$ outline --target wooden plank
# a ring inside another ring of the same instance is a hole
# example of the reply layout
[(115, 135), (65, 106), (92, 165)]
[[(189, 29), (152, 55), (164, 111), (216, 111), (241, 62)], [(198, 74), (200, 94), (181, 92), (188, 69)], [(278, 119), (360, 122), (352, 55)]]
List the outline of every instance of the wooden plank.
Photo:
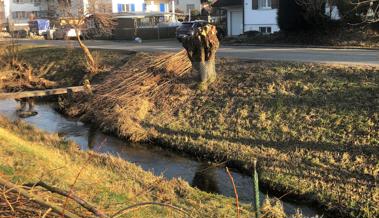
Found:
[(28, 91), (9, 93), (0, 93), (0, 100), (7, 99), (14, 99), (30, 97), (40, 97), (45, 96), (56, 95), (65, 94), (69, 92), (75, 93), (76, 92), (81, 92), (85, 90), (83, 86), (74, 86), (76, 87), (71, 87), (52, 89), (40, 90), (32, 91)]

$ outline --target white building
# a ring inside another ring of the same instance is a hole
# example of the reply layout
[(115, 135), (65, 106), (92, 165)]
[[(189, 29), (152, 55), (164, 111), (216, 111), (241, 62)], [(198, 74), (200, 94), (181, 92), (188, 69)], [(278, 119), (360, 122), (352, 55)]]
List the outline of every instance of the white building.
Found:
[(175, 5), (175, 0), (155, 0), (150, 1), (142, 0), (112, 0), (112, 12), (115, 13), (148, 13), (153, 12), (164, 13), (168, 13), (173, 10), (172, 9), (173, 5)]
[(35, 18), (46, 17), (49, 9), (54, 2), (55, 1), (43, 0), (4, 0), (4, 14), (6, 22), (9, 26), (10, 30), (19, 30), (24, 29), (28, 27), (28, 22), (31, 18)]
[(197, 10), (197, 11), (201, 12), (202, 7), (201, 4), (201, 0), (175, 0), (176, 5), (176, 9), (178, 9), (185, 14), (187, 14), (191, 11), (193, 10)]
[(279, 0), (218, 0), (213, 6), (225, 8), (227, 12), (227, 30), (228, 36), (237, 36), (245, 32), (249, 31), (272, 32), (279, 31), (279, 28), (277, 24), (277, 12), (278, 4)]
[[(220, 7), (226, 9), (227, 13), (227, 32), (228, 36), (237, 36), (249, 31), (257, 31), (265, 33), (271, 33), (276, 32), (280, 30), (277, 21), (277, 14), (280, 0), (219, 0), (212, 5), (216, 7)], [(325, 13), (333, 19), (339, 19), (339, 13), (337, 7), (335, 6), (330, 7), (327, 5)]]

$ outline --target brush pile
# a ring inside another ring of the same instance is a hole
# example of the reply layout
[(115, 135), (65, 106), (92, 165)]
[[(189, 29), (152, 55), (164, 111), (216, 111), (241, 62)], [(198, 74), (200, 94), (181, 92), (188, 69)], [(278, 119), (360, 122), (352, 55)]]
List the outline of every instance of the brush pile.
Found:
[(0, 185), (0, 189), (4, 192), (0, 195), (0, 217), (19, 218), (39, 218), (43, 217), (48, 218), (57, 218), (61, 216), (52, 212), (48, 210), (48, 208), (43, 207), (39, 204), (32, 201), (32, 200), (25, 197), (13, 190), (5, 188), (5, 187)]
[(14, 92), (34, 90), (38, 90), (55, 87), (56, 83), (52, 81), (47, 80), (43, 78), (51, 69), (54, 65), (54, 62), (47, 64), (43, 65), (37, 69), (33, 68), (30, 64), (28, 64), (23, 60), (18, 57), (18, 44), (12, 44), (5, 47), (0, 45), (0, 90), (6, 92)]
[(20, 61), (12, 61), (1, 67), (1, 72), (0, 89), (6, 92), (14, 92), (36, 90), (41, 90), (54, 87), (58, 84), (55, 82), (42, 78), (49, 70), (54, 64), (44, 65), (39, 69), (33, 69), (31, 66)]
[(69, 107), (64, 106), (66, 113), (72, 116), (79, 115), (84, 115), (83, 118), (89, 119), (93, 122), (97, 123), (105, 131), (116, 133), (121, 137), (125, 137), (133, 141), (141, 141), (147, 138), (147, 128), (143, 126), (143, 121), (148, 115), (153, 113), (157, 114), (161, 111), (168, 111), (172, 112), (186, 100), (190, 89), (183, 83), (186, 79), (185, 75), (191, 71), (191, 63), (188, 59), (186, 52), (184, 50), (175, 54), (162, 54), (156, 55), (141, 53), (138, 54), (130, 60), (118, 71), (108, 74), (105, 78), (99, 85), (95, 85), (95, 90), (94, 95), (89, 98), (83, 95), (75, 100), (75, 102), (71, 102)]

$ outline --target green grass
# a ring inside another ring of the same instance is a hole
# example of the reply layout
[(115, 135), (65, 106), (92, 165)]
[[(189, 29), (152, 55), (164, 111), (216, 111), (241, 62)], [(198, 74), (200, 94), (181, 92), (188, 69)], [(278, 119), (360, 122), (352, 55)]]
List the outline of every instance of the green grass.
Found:
[[(231, 217), (235, 216), (234, 200), (219, 196), (205, 193), (192, 188), (185, 182), (181, 180), (166, 180), (161, 177), (157, 177), (143, 170), (135, 165), (114, 157), (76, 150), (76, 144), (63, 141), (57, 135), (53, 135), (42, 132), (22, 122), (12, 123), (0, 116), (0, 174), (15, 183), (20, 184), (42, 180), (51, 185), (67, 190), (74, 184), (75, 178), (79, 175), (73, 191), (80, 197), (98, 206), (102, 210), (110, 214), (124, 207), (141, 202), (153, 201), (170, 203), (186, 209), (191, 213), (191, 217)], [(121, 217), (183, 217), (182, 214), (163, 208), (154, 206), (140, 209)], [(47, 193), (40, 193), (43, 197), (59, 203), (63, 203), (63, 198), (54, 198)], [(242, 217), (251, 217), (249, 210), (250, 206), (243, 205)], [(89, 214), (70, 203), (69, 208), (83, 215)]]

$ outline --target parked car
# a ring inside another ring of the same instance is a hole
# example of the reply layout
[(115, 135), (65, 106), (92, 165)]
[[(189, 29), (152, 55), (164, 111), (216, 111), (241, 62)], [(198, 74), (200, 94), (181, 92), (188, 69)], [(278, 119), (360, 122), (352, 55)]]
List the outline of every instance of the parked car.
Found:
[[(70, 39), (76, 39), (77, 37), (77, 35), (75, 30), (76, 29), (71, 26), (61, 26), (60, 28), (56, 29), (53, 33), (53, 39), (58, 40), (60, 40), (65, 39), (63, 40)], [(80, 30), (79, 31), (79, 36), (82, 37), (82, 34)]]
[(206, 21), (199, 20), (197, 21), (184, 22), (177, 28), (176, 33), (176, 37), (180, 43), (181, 41), (182, 43), (183, 38), (193, 35), (196, 28), (202, 27), (208, 24), (208, 22)]
[(28, 22), (30, 31), (28, 32), (31, 34), (37, 35), (40, 36), (44, 35), (46, 32), (46, 31), (50, 29), (50, 21), (47, 19), (37, 19)]
[[(180, 43), (181, 41), (182, 43), (183, 38), (193, 35), (196, 28), (202, 27), (208, 24), (208, 22), (206, 21), (200, 20), (196, 20), (198, 21), (184, 22), (177, 28), (176, 33), (176, 37)], [(223, 29), (216, 26), (217, 32), (217, 36), (219, 40), (223, 39), (225, 36), (225, 32)]]

